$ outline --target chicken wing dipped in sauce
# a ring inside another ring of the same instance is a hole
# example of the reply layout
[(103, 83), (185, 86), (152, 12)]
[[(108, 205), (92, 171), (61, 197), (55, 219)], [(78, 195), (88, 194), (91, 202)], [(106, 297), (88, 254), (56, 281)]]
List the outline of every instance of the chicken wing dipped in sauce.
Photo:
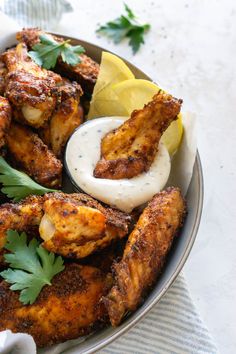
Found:
[(1, 55), (8, 72), (5, 78), (5, 94), (12, 105), (13, 109), (14, 118), (21, 122), (36, 128), (43, 126), (52, 114), (56, 104), (56, 96), (54, 93), (56, 85), (62, 80), (60, 76), (48, 70), (43, 69), (33, 62), (27, 53), (27, 48), (24, 43), (20, 43), (14, 48), (10, 49)]
[(0, 155), (1, 153), (1, 149), (5, 146), (6, 140), (5, 138), (10, 126), (11, 120), (11, 107), (8, 100), (5, 98), (0, 96)]
[(171, 122), (175, 120), (180, 111), (182, 100), (179, 100), (166, 93), (160, 92), (153, 97), (152, 101), (145, 105), (143, 109), (133, 111), (130, 118), (121, 125), (120, 127), (109, 133), (102, 139), (101, 148), (101, 157), (96, 166), (94, 172), (94, 176), (98, 178), (115, 179), (131, 178), (148, 171), (157, 153), (160, 139), (163, 132), (167, 129)]
[(38, 183), (50, 188), (58, 188), (61, 186), (62, 170), (62, 163), (56, 157), (41, 140), (38, 135), (33, 132), (30, 128), (12, 122), (10, 130), (6, 137), (8, 151), (11, 158), (16, 164), (18, 166)]
[(144, 296), (147, 291), (154, 283), (161, 270), (167, 254), (171, 246), (174, 237), (181, 226), (185, 215), (185, 203), (178, 188), (168, 188), (168, 189), (155, 195), (141, 215), (134, 229), (128, 239), (124, 252), (122, 260), (113, 266), (115, 283), (108, 295), (104, 298), (104, 302), (108, 311), (110, 320), (113, 326), (117, 326), (121, 321), (127, 311), (134, 311), (142, 301)]
[(45, 143), (51, 148), (53, 152), (57, 157), (61, 158), (65, 144), (72, 133), (83, 121), (83, 108), (79, 105), (80, 101), (80, 97), (83, 93), (81, 87), (76, 82), (72, 82), (72, 83), (67, 80), (63, 79), (63, 83), (58, 87), (57, 94), (58, 98), (58, 102), (50, 120), (45, 128), (42, 129), (39, 133)]
[[(63, 76), (76, 81), (81, 85), (85, 93), (92, 94), (94, 86), (96, 82), (99, 70), (99, 64), (97, 63), (88, 56), (84, 54), (80, 54), (81, 62), (74, 66), (68, 64), (59, 59), (54, 70)], [(27, 28), (17, 33), (16, 38), (18, 41), (26, 43), (27, 47), (31, 49), (32, 47), (40, 41), (39, 37), (41, 34), (45, 34), (45, 32), (37, 28)], [(54, 40), (60, 42), (64, 40), (59, 37), (53, 36)]]
[(54, 194), (46, 200), (43, 206), (44, 214), (39, 227), (40, 236), (44, 241), (42, 246), (52, 252), (57, 253), (70, 258), (83, 258), (94, 252), (104, 248), (110, 244), (113, 240), (120, 239), (127, 235), (130, 221), (130, 217), (126, 214), (119, 211), (104, 207), (100, 204), (91, 198), (82, 194), (73, 194), (69, 195), (59, 194)]
[(87, 266), (83, 266), (73, 263), (71, 264), (66, 264), (64, 270), (53, 278), (51, 286), (46, 285), (41, 292), (34, 304), (25, 306), (19, 300), (19, 296), (18, 292), (11, 291), (8, 284), (3, 280), (0, 284), (0, 331), (9, 329), (15, 332), (23, 332), (32, 335), (37, 345), (42, 347), (51, 345), (91, 333), (95, 329), (107, 320), (107, 314), (103, 303), (100, 301), (101, 297), (107, 293), (107, 287), (106, 276), (97, 268)]

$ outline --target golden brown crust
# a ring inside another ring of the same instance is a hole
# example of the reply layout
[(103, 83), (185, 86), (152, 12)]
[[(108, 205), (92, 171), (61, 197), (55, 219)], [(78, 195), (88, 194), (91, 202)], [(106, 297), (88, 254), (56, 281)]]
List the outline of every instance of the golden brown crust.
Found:
[(62, 164), (48, 148), (37, 135), (28, 128), (12, 122), (9, 132), (6, 137), (8, 150), (11, 158), (16, 164), (36, 181), (44, 186), (52, 188), (58, 188), (61, 186)]
[(25, 306), (18, 300), (18, 292), (9, 291), (9, 286), (4, 280), (0, 284), (0, 331), (7, 329), (17, 332), (27, 333), (32, 335), (37, 345), (40, 347), (51, 345), (88, 334), (100, 325), (106, 320), (106, 312), (104, 307), (100, 300), (103, 295), (107, 293), (107, 287), (105, 275), (98, 269), (87, 266), (81, 266), (77, 264), (67, 264), (65, 270), (54, 277), (51, 286), (45, 286), (34, 304)]
[(5, 98), (0, 96), (0, 151), (5, 144), (5, 138), (10, 126), (11, 120), (12, 110), (11, 112), (11, 107), (8, 100)]
[(49, 119), (56, 105), (56, 95), (55, 86), (62, 81), (60, 76), (50, 71), (43, 69), (33, 62), (27, 54), (27, 49), (25, 43), (20, 43), (16, 47), (5, 52), (1, 56), (7, 68), (8, 72), (5, 78), (5, 94), (11, 103), (13, 107), (14, 118), (21, 122), (32, 126), (36, 128), (43, 126), (45, 122)]
[(168, 94), (160, 92), (153, 97), (152, 101), (145, 105), (143, 109), (133, 111), (130, 118), (121, 125), (120, 127), (109, 133), (102, 139), (101, 148), (101, 159), (97, 164), (94, 171), (94, 176), (98, 178), (116, 179), (131, 178), (138, 175), (143, 172), (148, 171), (156, 155), (161, 136), (173, 120), (175, 120), (180, 110), (182, 101), (175, 98)]
[(168, 189), (155, 195), (141, 215), (133, 231), (129, 236), (123, 256), (122, 260), (113, 266), (115, 280), (115, 284), (112, 288), (107, 297), (104, 298), (104, 302), (108, 311), (110, 320), (113, 326), (117, 326), (121, 321), (127, 311), (134, 311), (141, 302), (145, 293), (154, 283), (161, 270), (167, 254), (171, 246), (174, 237), (178, 230), (182, 225), (183, 219), (185, 215), (185, 203), (178, 188), (168, 188)]
[[(99, 64), (83, 53), (80, 57), (82, 62), (74, 66), (69, 65), (66, 63), (64, 63), (60, 58), (55, 68), (55, 72), (56, 71), (63, 76), (76, 81), (81, 85), (85, 93), (91, 94), (95, 85), (99, 71)], [(46, 33), (37, 28), (27, 28), (17, 33), (16, 37), (18, 41), (26, 43), (27, 47), (31, 48), (39, 42), (39, 34)], [(61, 37), (53, 36), (54, 39), (59, 42), (64, 40)]]
[(5, 77), (7, 73), (7, 69), (4, 63), (1, 58), (1, 55), (0, 57), (0, 95), (4, 95), (5, 89)]
[(48, 250), (70, 258), (83, 258), (94, 252), (102, 249), (109, 245), (113, 240), (122, 238), (127, 236), (130, 219), (128, 215), (117, 210), (103, 207), (96, 201), (82, 194), (73, 194), (67, 195), (54, 193), (45, 202), (43, 207), (45, 213), (40, 225), (39, 231), (41, 236), (44, 240), (43, 245)]

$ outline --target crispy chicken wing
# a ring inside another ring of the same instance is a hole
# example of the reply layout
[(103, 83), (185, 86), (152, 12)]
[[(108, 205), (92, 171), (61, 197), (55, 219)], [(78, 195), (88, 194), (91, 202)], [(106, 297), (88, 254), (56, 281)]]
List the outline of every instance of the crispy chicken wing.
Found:
[[(93, 90), (94, 86), (96, 82), (99, 70), (99, 65), (89, 57), (84, 54), (80, 55), (81, 61), (80, 63), (74, 66), (69, 65), (60, 59), (59, 59), (55, 70), (63, 76), (76, 81), (81, 85), (85, 93), (91, 94)], [(36, 28), (28, 28), (21, 31), (17, 33), (16, 37), (18, 41), (26, 43), (27, 47), (31, 48), (39, 42), (39, 38), (40, 34), (46, 33)], [(55, 36), (52, 37), (59, 42), (63, 41), (63, 39)]]
[(30, 129), (21, 125), (12, 122), (10, 130), (6, 137), (7, 145), (9, 152), (10, 156), (15, 163), (21, 168), (29, 175), (34, 178), (37, 182), (47, 187), (54, 188), (59, 188), (61, 185), (62, 168), (62, 164), (48, 148), (42, 141), (37, 134), (33, 133)]
[(5, 203), (0, 206), (0, 249), (5, 246), (6, 234), (7, 230), (11, 229), (16, 230), (20, 232), (23, 231), (31, 233), (35, 233), (35, 229), (38, 229), (41, 219), (43, 215), (43, 204), (46, 197), (38, 196), (30, 196), (25, 199), (19, 203)]
[(155, 195), (141, 215), (135, 228), (128, 239), (122, 260), (114, 265), (114, 271), (115, 283), (108, 295), (104, 300), (112, 325), (117, 326), (121, 321), (126, 312), (135, 310), (142, 300), (143, 296), (150, 286), (152, 286), (161, 270), (167, 254), (171, 246), (174, 236), (182, 224), (185, 213), (185, 203), (178, 188), (169, 188), (168, 189)]
[(13, 107), (14, 118), (20, 122), (25, 123), (37, 128), (43, 126), (45, 122), (49, 119), (56, 105), (56, 97), (55, 86), (62, 81), (60, 76), (48, 70), (43, 69), (33, 62), (27, 54), (27, 48), (24, 43), (20, 43), (16, 47), (9, 50), (2, 54), (2, 58), (7, 68), (8, 72), (5, 78), (5, 92), (6, 96), (10, 101)]
[(182, 101), (177, 99), (166, 93), (159, 92), (153, 97), (152, 101), (145, 105), (143, 109), (133, 111), (130, 118), (121, 125), (120, 127), (109, 133), (103, 139), (101, 145), (101, 159), (97, 164), (94, 171), (94, 176), (98, 178), (116, 179), (131, 178), (149, 169), (154, 159), (158, 149), (158, 146), (161, 136), (173, 120), (175, 120), (180, 110)]
[(11, 107), (8, 100), (5, 98), (0, 96), (0, 153), (1, 151), (1, 150), (5, 144), (5, 138), (10, 126), (11, 120)]
[(3, 280), (0, 284), (0, 331), (7, 329), (17, 332), (24, 332), (32, 335), (37, 345), (42, 347), (72, 339), (88, 334), (101, 325), (106, 321), (106, 311), (100, 299), (107, 291), (106, 277), (99, 269), (87, 266), (81, 266), (77, 264), (67, 264), (64, 271), (58, 274), (53, 278), (51, 286), (45, 286), (34, 304), (25, 306), (18, 300), (18, 292), (14, 292), (9, 289), (9, 285)]
[[(99, 203), (81, 194), (73, 194), (69, 195), (59, 194), (55, 194), (46, 200), (43, 206), (44, 211), (44, 215), (41, 221), (39, 229), (40, 235), (44, 241), (42, 246), (51, 251), (60, 254), (66, 257), (77, 258), (83, 258), (96, 251), (106, 247), (115, 239), (123, 238), (128, 232), (130, 217), (120, 211), (102, 207)], [(85, 197), (88, 201), (83, 202)]]
[(64, 81), (64, 84), (58, 88), (58, 95), (60, 96), (60, 100), (52, 117), (50, 121), (50, 141), (53, 151), (56, 156), (61, 157), (62, 155), (63, 149), (68, 139), (74, 130), (82, 123), (83, 117), (83, 109), (79, 104), (82, 93), (81, 87), (75, 82)]

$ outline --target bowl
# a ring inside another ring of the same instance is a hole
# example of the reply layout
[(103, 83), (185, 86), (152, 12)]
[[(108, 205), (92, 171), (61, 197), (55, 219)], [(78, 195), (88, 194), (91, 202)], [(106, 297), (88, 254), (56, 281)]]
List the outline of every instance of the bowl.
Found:
[[(186, 199), (188, 207), (188, 214), (180, 234), (175, 240), (170, 252), (163, 270), (152, 290), (146, 298), (144, 302), (136, 311), (125, 318), (121, 325), (116, 328), (108, 327), (92, 334), (79, 344), (73, 344), (70, 348), (63, 352), (69, 354), (76, 354), (80, 353), (87, 354), (92, 353), (99, 350), (129, 330), (133, 326), (143, 318), (162, 297), (166, 292), (180, 272), (186, 262), (195, 240), (199, 226), (201, 217), (203, 202), (203, 177), (199, 153), (197, 152), (196, 158), (193, 170), (192, 178), (186, 195)], [(66, 39), (71, 39), (72, 44), (76, 45), (81, 44), (85, 49), (87, 54), (92, 57), (95, 61), (100, 62), (101, 54), (104, 49), (89, 42), (55, 33), (57, 35)], [(0, 40), (0, 52), (13, 45), (16, 44), (15, 32)], [(152, 81), (150, 77), (126, 60), (123, 59), (138, 79), (144, 79)]]

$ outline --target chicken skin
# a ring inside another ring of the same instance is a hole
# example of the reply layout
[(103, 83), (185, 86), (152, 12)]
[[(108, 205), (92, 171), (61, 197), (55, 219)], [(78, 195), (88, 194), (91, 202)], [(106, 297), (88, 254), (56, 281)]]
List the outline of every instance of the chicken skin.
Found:
[(56, 96), (55, 87), (62, 80), (60, 76), (48, 70), (43, 69), (33, 62), (27, 53), (27, 48), (24, 43), (20, 43), (14, 48), (10, 49), (4, 53), (1, 56), (7, 68), (8, 72), (5, 78), (5, 95), (9, 100), (13, 107), (14, 118), (20, 122), (24, 123), (36, 128), (43, 126), (51, 115), (56, 105)]
[(165, 191), (161, 192), (154, 196), (139, 218), (138, 222), (129, 237), (125, 248), (122, 260), (113, 266), (115, 282), (107, 297), (104, 298), (104, 302), (108, 311), (110, 320), (113, 326), (118, 326), (127, 311), (134, 311), (142, 301), (144, 296), (147, 291), (154, 283), (163, 266), (167, 254), (171, 246), (174, 237), (181, 226), (185, 215), (185, 203), (178, 188), (169, 188)]
[(44, 214), (39, 227), (40, 236), (44, 240), (43, 247), (52, 252), (71, 258), (83, 258), (94, 252), (104, 248), (110, 244), (113, 240), (122, 238), (127, 235), (130, 218), (128, 215), (116, 210), (112, 210), (108, 208), (104, 208), (97, 202), (91, 199), (89, 203), (84, 204), (80, 197), (84, 198), (84, 195), (79, 195), (73, 194), (65, 196), (64, 194), (55, 194), (46, 200), (43, 206)]
[[(80, 54), (81, 62), (74, 66), (64, 63), (60, 57), (54, 70), (63, 76), (76, 81), (81, 85), (85, 93), (92, 94), (94, 86), (96, 82), (99, 71), (99, 64), (92, 60), (91, 58), (84, 54)], [(31, 48), (40, 41), (39, 36), (46, 33), (37, 28), (27, 28), (17, 33), (16, 38), (17, 40), (26, 44), (29, 49), (33, 49)], [(59, 37), (53, 36), (54, 40), (60, 42), (64, 40)]]
[(5, 143), (5, 138), (10, 126), (11, 120), (11, 107), (8, 100), (5, 98), (0, 96), (0, 151), (1, 153), (1, 149), (4, 147)]
[(62, 170), (62, 164), (41, 140), (38, 135), (34, 133), (28, 128), (12, 122), (10, 130), (6, 137), (7, 145), (10, 156), (16, 165), (33, 178), (37, 182), (44, 186), (51, 188), (60, 188), (61, 184)]
[(94, 176), (98, 178), (115, 179), (131, 178), (149, 170), (158, 150), (158, 147), (161, 136), (168, 127), (172, 121), (176, 119), (180, 111), (182, 101), (177, 99), (166, 93), (160, 92), (153, 97), (152, 101), (145, 105), (143, 109), (133, 111), (130, 118), (126, 121), (118, 128), (109, 133), (102, 139), (101, 148), (101, 157), (96, 166), (94, 172)]
[(46, 285), (41, 292), (34, 304), (25, 306), (19, 300), (18, 292), (11, 291), (8, 284), (3, 280), (0, 284), (0, 331), (9, 329), (15, 332), (23, 332), (32, 335), (37, 345), (42, 347), (51, 345), (91, 333), (95, 329), (100, 326), (105, 322), (107, 317), (104, 306), (100, 300), (102, 296), (106, 294), (107, 290), (106, 277), (99, 269), (87, 266), (82, 266), (74, 263), (65, 265), (65, 270), (53, 277), (51, 286)]

